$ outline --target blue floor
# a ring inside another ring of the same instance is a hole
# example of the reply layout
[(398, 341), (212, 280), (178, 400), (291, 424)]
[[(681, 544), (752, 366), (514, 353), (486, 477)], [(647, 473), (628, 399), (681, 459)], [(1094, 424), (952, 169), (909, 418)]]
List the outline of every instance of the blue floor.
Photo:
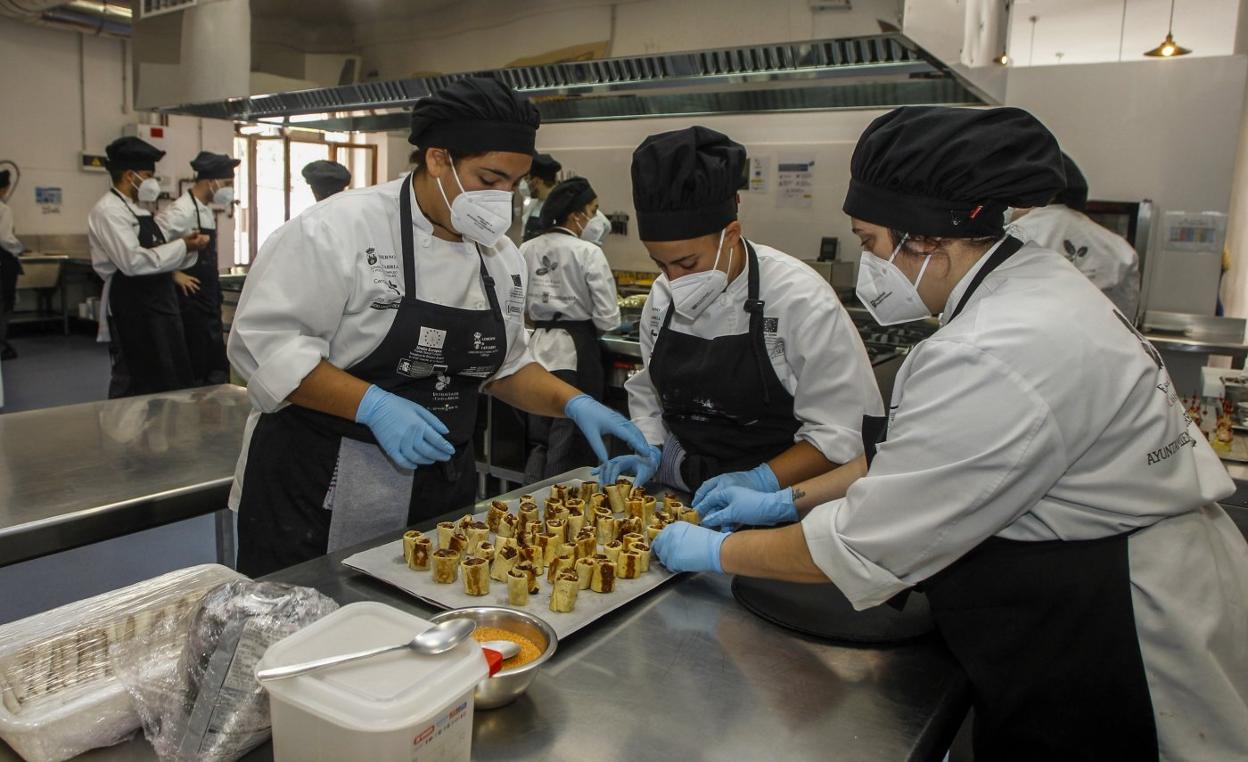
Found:
[(96, 343), (94, 336), (49, 334), (11, 338), (10, 342), (19, 354), (18, 359), (0, 362), (0, 371), (3, 375), (4, 399), (3, 412), (8, 413), (47, 407), (101, 400), (107, 397), (110, 368), (108, 345)]

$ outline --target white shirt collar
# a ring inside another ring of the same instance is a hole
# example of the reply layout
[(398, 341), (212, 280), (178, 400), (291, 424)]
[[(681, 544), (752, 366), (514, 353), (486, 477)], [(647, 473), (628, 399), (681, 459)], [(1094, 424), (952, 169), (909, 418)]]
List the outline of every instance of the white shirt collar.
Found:
[(415, 180), (413, 176), (413, 181), (410, 188), (413, 226), (416, 230), (429, 236), (433, 236), (433, 226), (431, 222), (423, 213), (419, 205), (415, 192)]
[(969, 287), (976, 274), (981, 270), (998, 247), (1004, 243), (1007, 238), (1003, 236), (999, 241), (987, 250), (957, 284), (951, 293), (939, 318), (940, 325), (944, 326), (952, 319), (954, 310)]

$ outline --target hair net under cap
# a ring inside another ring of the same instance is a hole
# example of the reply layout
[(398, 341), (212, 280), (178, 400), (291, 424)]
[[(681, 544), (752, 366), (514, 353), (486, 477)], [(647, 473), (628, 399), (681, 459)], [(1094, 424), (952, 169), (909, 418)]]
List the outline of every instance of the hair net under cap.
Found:
[(459, 80), (416, 103), (412, 110), (409, 143), (423, 148), (439, 147), (461, 155), (498, 151), (532, 154), (540, 118), (538, 110), (528, 99), (497, 79), (482, 77), (470, 77)]
[(736, 194), (740, 188), (746, 156), (744, 147), (718, 132), (702, 126), (695, 126), (684, 129), (650, 136), (634, 151), (631, 170), (634, 202), (640, 239), (644, 241), (686, 240), (717, 232), (737, 218)]
[(1028, 112), (1016, 108), (966, 109), (943, 107), (900, 107), (874, 120), (859, 139), (851, 160), (851, 181), (842, 210), (852, 217), (914, 235), (957, 237), (999, 236), (1003, 233), (1005, 208), (1046, 206), (1065, 185), (1061, 155), (1055, 137)]

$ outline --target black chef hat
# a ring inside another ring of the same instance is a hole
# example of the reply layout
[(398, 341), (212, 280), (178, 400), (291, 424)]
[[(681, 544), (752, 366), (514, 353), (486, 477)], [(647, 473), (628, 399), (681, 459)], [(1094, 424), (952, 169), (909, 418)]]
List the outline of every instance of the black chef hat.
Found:
[(2, 170), (0, 173), (0, 188), (7, 187), (10, 183), (11, 178), (11, 174), (9, 170)]
[(301, 173), (307, 183), (315, 189), (327, 189), (331, 194), (340, 191), (347, 186), (351, 179), (351, 174), (345, 166), (336, 162), (325, 160), (316, 160), (304, 166)]
[(695, 126), (684, 129), (650, 136), (634, 151), (631, 170), (634, 202), (640, 239), (644, 241), (685, 240), (717, 232), (737, 218), (736, 196), (741, 184), (746, 156), (744, 147), (718, 132), (702, 126)]
[(1053, 203), (1062, 204), (1072, 209), (1083, 211), (1087, 205), (1089, 191), (1086, 179), (1076, 164), (1068, 155), (1063, 152), (1062, 157), (1066, 183), (1065, 189), (1058, 193), (1053, 200)]
[(548, 153), (538, 153), (534, 155), (529, 174), (550, 183), (556, 182), (558, 172), (562, 169), (562, 165)]
[(874, 120), (859, 139), (851, 160), (851, 179), (843, 210), (849, 216), (914, 235), (957, 237), (1001, 236), (1006, 208), (1046, 206), (1065, 185), (1060, 151), (1053, 135), (1031, 114), (1017, 108), (967, 109), (943, 107), (900, 107)]
[(594, 201), (598, 196), (588, 181), (581, 177), (574, 177), (560, 183), (552, 190), (542, 206), (540, 220), (542, 229), (547, 229), (560, 223), (571, 213), (582, 209)]
[(155, 171), (155, 163), (165, 155), (165, 151), (160, 150), (138, 137), (126, 136), (115, 140), (106, 147), (107, 169), (112, 170)]
[(503, 151), (530, 154), (534, 152), (535, 135), (540, 122), (540, 114), (532, 102), (496, 78), (468, 77), (457, 81), (440, 91), (422, 99), (413, 107), (409, 143), (422, 148), (439, 147), (460, 155), (497, 151)]
[(197, 180), (232, 179), (234, 176), (234, 170), (242, 161), (226, 155), (202, 151), (190, 163)]

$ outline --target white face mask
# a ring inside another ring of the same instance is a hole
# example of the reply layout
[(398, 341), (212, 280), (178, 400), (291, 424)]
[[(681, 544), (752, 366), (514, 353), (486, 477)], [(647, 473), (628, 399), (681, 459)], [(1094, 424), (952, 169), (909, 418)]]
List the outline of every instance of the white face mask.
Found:
[(886, 261), (867, 251), (862, 252), (856, 287), (856, 295), (875, 320), (883, 327), (923, 319), (931, 316), (931, 312), (919, 295), (917, 288), (931, 259), (930, 255), (925, 257), (916, 281), (912, 284), (903, 272), (893, 262), (907, 239), (903, 238)]
[[(159, 182), (155, 177), (150, 177), (142, 180), (136, 189), (138, 201), (146, 203), (150, 203), (157, 200), (161, 192), (161, 187)], [(131, 186), (135, 187), (132, 179)]]
[(517, 192), (526, 197), (532, 197), (533, 193), (527, 179), (522, 179), (517, 187)]
[[(671, 286), (674, 309), (682, 318), (691, 321), (696, 320), (714, 300), (720, 294), (726, 290), (728, 283), (727, 272), (717, 269), (726, 230), (721, 231), (715, 262), (710, 270), (685, 275), (671, 281)], [(730, 250), (729, 268), (731, 268), (732, 252)]]
[(213, 203), (222, 206), (228, 207), (233, 203), (235, 190), (232, 186), (223, 186), (216, 189), (213, 196)]
[(461, 192), (451, 203), (446, 195), (439, 177), (437, 183), (450, 212), (452, 228), (466, 239), (488, 247), (492, 246), (504, 235), (511, 224), (512, 192), (499, 190), (480, 190), (468, 191), (464, 189), (452, 162), (451, 167)]
[(580, 234), (581, 239), (601, 245), (606, 236), (611, 230), (610, 222), (602, 212), (599, 210), (587, 221)]

